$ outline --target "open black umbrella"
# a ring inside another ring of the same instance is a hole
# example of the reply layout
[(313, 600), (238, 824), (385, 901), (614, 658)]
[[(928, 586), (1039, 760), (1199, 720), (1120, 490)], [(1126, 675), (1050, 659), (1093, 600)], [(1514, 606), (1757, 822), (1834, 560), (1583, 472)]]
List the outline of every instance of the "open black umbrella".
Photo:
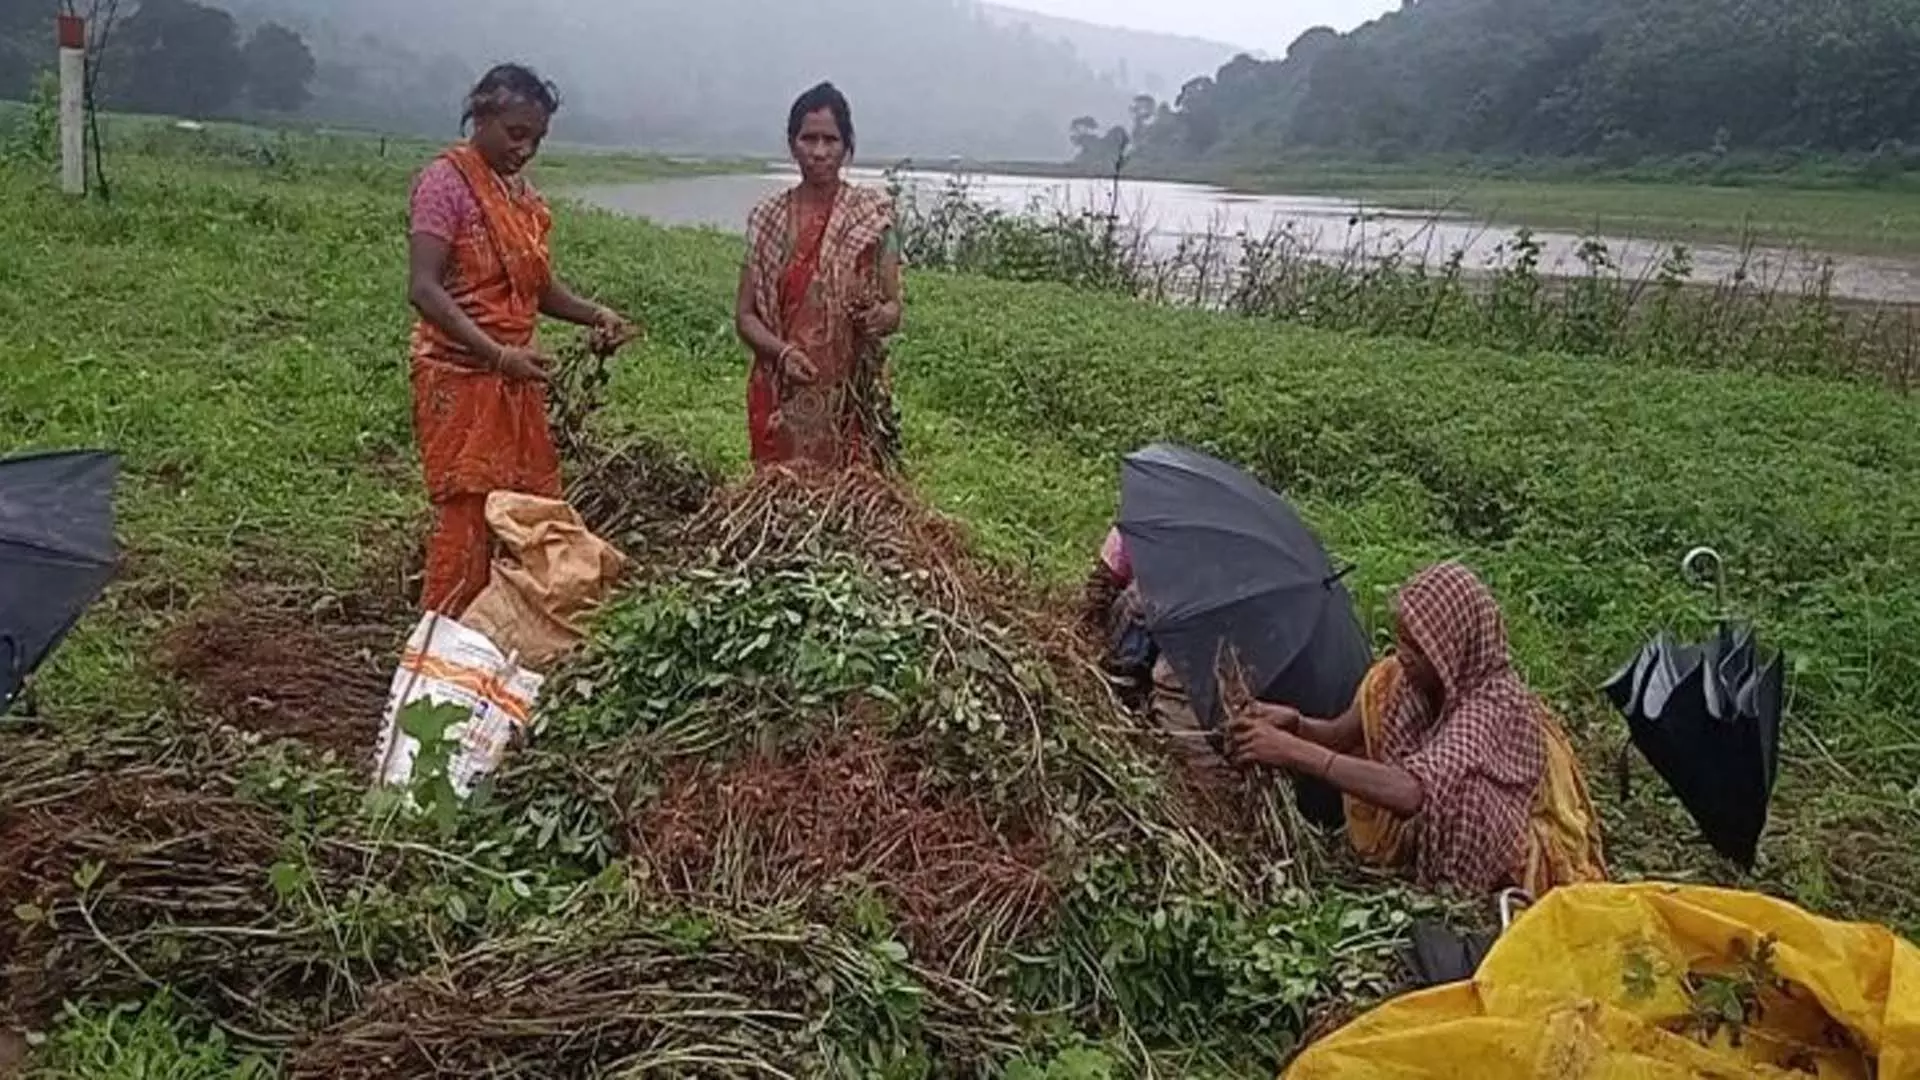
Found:
[(104, 452), (60, 452), (0, 459), (0, 715), (5, 712), (26, 679), (56, 647), (111, 579), (120, 554), (114, 535), (113, 498), (118, 476), (118, 457)]
[[(1217, 733), (1223, 722), (1217, 663), (1230, 649), (1259, 698), (1319, 716), (1338, 715), (1350, 705), (1373, 659), (1351, 597), (1318, 539), (1285, 500), (1241, 470), (1199, 451), (1158, 443), (1126, 457), (1122, 469), (1120, 527), (1145, 604), (1148, 630), (1183, 682), (1199, 722)], [(1328, 786), (1303, 779), (1299, 787), (1302, 810), (1317, 823), (1336, 824), (1341, 813), (1339, 796)]]
[[(1682, 645), (1663, 633), (1647, 644), (1602, 689), (1627, 719), (1632, 741), (1677, 796), (1716, 850), (1746, 868), (1753, 867), (1778, 771), (1780, 726), (1784, 707), (1785, 656), (1778, 652), (1764, 662), (1751, 628), (1723, 620), (1714, 636), (1700, 645)], [(1709, 549), (1695, 549), (1683, 564), (1690, 571), (1710, 561), (1718, 582), (1718, 556)]]

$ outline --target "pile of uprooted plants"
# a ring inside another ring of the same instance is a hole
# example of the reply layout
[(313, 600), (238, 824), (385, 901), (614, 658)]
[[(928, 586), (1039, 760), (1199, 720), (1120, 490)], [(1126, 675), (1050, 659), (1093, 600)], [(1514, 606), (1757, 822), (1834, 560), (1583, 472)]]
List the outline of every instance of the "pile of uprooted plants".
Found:
[[(1040, 1075), (1064, 1053), (1130, 1073), (1269, 1072), (1308, 1028), (1359, 1009), (1396, 986), (1409, 899), (1378, 885), (1359, 890), (1293, 817), (1285, 792), (1260, 783), (1225, 791), (1185, 778), (1174, 756), (1113, 700), (1072, 626), (1046, 599), (972, 560), (957, 530), (886, 479), (768, 474), (696, 498), (698, 476), (643, 448), (579, 464), (572, 496), (599, 532), (623, 539), (638, 569), (577, 660), (549, 680), (539, 734), (445, 827), (390, 793), (369, 793), (360, 756), (313, 735), (334, 700), (368, 752), (387, 655), (340, 657), (300, 702), (290, 672), (234, 692), (236, 642), (191, 619), (171, 655), (185, 688), (178, 717), (76, 733), (34, 727), (7, 736), (0, 778), (0, 956), (7, 982), (1, 1024), (40, 1026), (66, 1001), (133, 1001), (164, 987), (200, 1021), (279, 1054), (290, 1076), (640, 1074), (809, 1076)], [(364, 643), (369, 611), (382, 612), (396, 648), (409, 617), (404, 603), (317, 606), (290, 599), (273, 608), (290, 626), (236, 635), (250, 642), (347, 626)]]

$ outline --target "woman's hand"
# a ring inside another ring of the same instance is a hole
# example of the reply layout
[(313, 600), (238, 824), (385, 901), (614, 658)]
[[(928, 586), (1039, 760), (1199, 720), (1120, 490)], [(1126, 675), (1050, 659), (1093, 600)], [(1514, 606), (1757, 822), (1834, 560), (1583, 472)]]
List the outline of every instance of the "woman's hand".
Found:
[(902, 315), (900, 304), (896, 301), (882, 301), (869, 304), (855, 311), (853, 316), (855, 324), (863, 335), (869, 338), (879, 338), (891, 335), (900, 328)]
[(777, 366), (782, 376), (789, 381), (801, 385), (811, 384), (818, 376), (818, 370), (807, 355), (797, 347), (789, 344), (779, 354)]
[(548, 370), (552, 365), (552, 359), (536, 349), (527, 347), (502, 347), (494, 358), (493, 370), (506, 378), (519, 381), (551, 382)]
[(615, 354), (623, 347), (644, 336), (644, 329), (618, 313), (606, 308), (599, 308), (593, 320), (588, 342), (589, 349), (595, 356), (606, 357)]
[(1311, 745), (1298, 735), (1302, 718), (1297, 711), (1288, 707), (1256, 702), (1229, 719), (1228, 727), (1228, 747), (1230, 759), (1243, 766), (1257, 764), (1273, 767), (1291, 767), (1301, 759), (1301, 751)]

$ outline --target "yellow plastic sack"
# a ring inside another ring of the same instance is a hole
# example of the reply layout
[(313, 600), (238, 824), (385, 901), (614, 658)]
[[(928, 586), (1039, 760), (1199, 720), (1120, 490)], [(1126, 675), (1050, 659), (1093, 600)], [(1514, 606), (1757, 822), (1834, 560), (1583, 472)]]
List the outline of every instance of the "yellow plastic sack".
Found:
[[(1654, 884), (1565, 886), (1552, 892), (1504, 933), (1472, 981), (1414, 994), (1388, 1003), (1309, 1049), (1284, 1074), (1285, 1080), (1460, 1078), (1551, 1080), (1667, 1080), (1671, 1078), (1819, 1077), (1823, 1080), (1920, 1077), (1920, 952), (1884, 927), (1823, 920), (1784, 902), (1751, 893)], [(1736, 1042), (1724, 1029), (1703, 1043), (1691, 1021), (1698, 1010), (1726, 1003), (1728, 986), (1754, 986), (1756, 969), (1782, 987), (1753, 994), (1761, 1009)], [(1740, 960), (1770, 939), (1771, 958), (1765, 970)]]

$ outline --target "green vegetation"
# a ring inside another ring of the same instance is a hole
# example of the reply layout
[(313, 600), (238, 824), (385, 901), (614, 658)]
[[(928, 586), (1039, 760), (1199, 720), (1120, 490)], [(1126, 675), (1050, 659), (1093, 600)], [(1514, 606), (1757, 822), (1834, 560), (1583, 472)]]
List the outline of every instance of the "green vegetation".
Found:
[(653, 155), (554, 148), (532, 168), (533, 180), (546, 191), (563, 193), (566, 188), (588, 185), (628, 183), (677, 177), (713, 175), (732, 172), (757, 173), (765, 169), (765, 162), (759, 159), (718, 157), (665, 158)]
[(1333, 330), (1397, 335), (1437, 342), (1701, 368), (1834, 375), (1908, 388), (1920, 366), (1913, 309), (1899, 305), (1875, 306), (1834, 296), (1832, 268), (1810, 270), (1803, 279), (1751, 256), (1718, 284), (1696, 284), (1692, 250), (1675, 243), (1650, 264), (1645, 251), (1617, 252), (1597, 236), (1584, 240), (1570, 253), (1575, 265), (1549, 270), (1545, 245), (1528, 229), (1518, 230), (1488, 259), (1396, 248), (1353, 226), (1346, 251), (1328, 250), (1314, 237), (1280, 224), (1264, 235), (1209, 233), (1158, 246), (1147, 229), (1104, 207), (1043, 207), (1016, 214), (973, 202), (965, 178), (957, 175), (938, 193), (902, 195), (906, 255), (913, 265), (1024, 282), (1044, 282)]
[[(1781, 0), (1701, 0), (1680, 5), (1647, 0), (1551, 0), (1517, 5), (1499, 0), (1421, 0), (1344, 35), (1323, 27), (1304, 33), (1281, 60), (1262, 62), (1243, 56), (1185, 85), (1173, 102), (1137, 101), (1132, 110), (1131, 142), (1147, 161), (1242, 166), (1316, 151), (1395, 164), (1437, 154), (1572, 160), (1611, 169), (1646, 164), (1703, 178), (1738, 171), (1764, 172), (1821, 157), (1856, 155), (1863, 181), (1886, 181), (1920, 164), (1912, 146), (1915, 73), (1903, 60), (1917, 43), (1911, 8), (1900, 2), (1824, 5)], [(1111, 151), (1112, 139), (1082, 140), (1088, 152)]]
[[(101, 137), (108, 148), (105, 167), (110, 183), (123, 153), (148, 166), (161, 159), (189, 165), (213, 160), (257, 165), (277, 171), (285, 179), (310, 171), (344, 168), (386, 173), (419, 168), (447, 143), (361, 131), (216, 121), (184, 128), (172, 117), (107, 112), (100, 117)], [(580, 148), (561, 144), (552, 145), (531, 171), (536, 185), (557, 190), (572, 186), (637, 182), (687, 176), (760, 171), (765, 163), (753, 159), (713, 157), (668, 158), (657, 155)], [(30, 102), (17, 104), (0, 101), (0, 156), (22, 167), (51, 169), (57, 159), (57, 87), (48, 81)]]
[(170, 995), (163, 990), (151, 999), (94, 1011), (69, 1007), (55, 1036), (40, 1054), (30, 1080), (56, 1080), (85, 1077), (89, 1080), (264, 1080), (274, 1074), (265, 1059), (236, 1053), (221, 1032), (196, 1030), (198, 1026), (181, 1018)]
[[(121, 156), (115, 205), (63, 201), (35, 165), (0, 165), (0, 344), (0, 450), (104, 443), (125, 452), (126, 574), (45, 674), (42, 718), (0, 725), (0, 847), (58, 828), (32, 864), (53, 895), (4, 899), (0, 945), (63, 943), (63, 971), (100, 992), (52, 1030), (47, 1067), (116, 1046), (178, 1044), (175, 1062), (218, 1056), (220, 1068), (134, 1064), (129, 1075), (230, 1076), (238, 1045), (279, 1054), (288, 1035), (325, 1030), (292, 1050), (296, 1075), (351, 1075), (401, 1044), (379, 1009), (402, 994), (411, 1036), (451, 1061), (526, 1075), (607, 1046), (637, 1069), (689, 1045), (863, 1075), (938, 1076), (933, 1060), (1005, 1065), (1008, 1076), (1132, 1075), (1145, 1051), (1177, 1075), (1263, 1074), (1308, 1023), (1381, 994), (1412, 898), (1352, 879), (1335, 853), (1315, 849), (1208, 869), (1207, 846), (1123, 735), (1099, 724), (1015, 631), (951, 618), (928, 577), (857, 544), (712, 528), (712, 549), (687, 566), (667, 546), (634, 550), (654, 579), (613, 612), (579, 678), (556, 690), (552, 730), (451, 833), (364, 798), (352, 762), (372, 733), (356, 715), (337, 753), (235, 733), (147, 657), (207, 605), (260, 584), (305, 627), (389, 572), (422, 520), (408, 425), (400, 223), (407, 165), (365, 143), (211, 153), (168, 137)], [(1777, 890), (1829, 913), (1920, 927), (1908, 880), (1920, 869), (1920, 740), (1905, 717), (1919, 674), (1919, 405), (1853, 382), (1318, 330), (1225, 314), (1152, 307), (1110, 293), (920, 271), (896, 360), (912, 482), (1004, 570), (1043, 586), (1080, 578), (1113, 511), (1117, 455), (1153, 438), (1179, 437), (1242, 461), (1292, 494), (1344, 561), (1376, 630), (1394, 584), (1428, 560), (1460, 554), (1485, 573), (1505, 604), (1522, 669), (1570, 717), (1605, 816), (1615, 874), (1721, 881)], [(855, 728), (863, 707), (833, 707), (851, 687), (939, 789), (975, 792), (987, 821), (1047, 820), (1055, 855), (1079, 870), (1056, 922), (981, 921), (981, 940), (1032, 942), (1021, 976), (947, 966), (901, 896), (793, 888), (742, 840), (692, 900), (648, 877), (667, 865), (615, 859), (635, 807), (680, 782), (806, 735), (781, 721), (803, 716), (826, 737)], [(1679, 579), (1678, 556), (1700, 542), (1727, 554), (1737, 608), (1796, 659), (1786, 765), (1757, 880), (1713, 860), (1645, 770), (1627, 798), (1608, 782), (1624, 731), (1592, 689), (1656, 627), (1700, 632), (1711, 600)], [(744, 365), (728, 324), (737, 242), (571, 210), (560, 214), (556, 253), (571, 282), (648, 320), (651, 340), (619, 365), (597, 434), (614, 444), (646, 436), (729, 472), (744, 462)], [(524, 1039), (526, 1018), (495, 1005), (585, 1000), (571, 1043)], [(93, 779), (93, 818), (46, 817)], [(651, 1049), (662, 1001), (700, 1001)], [(1049, 724), (997, 726), (1021, 714), (1007, 687), (1032, 695)], [(120, 1014), (155, 992), (125, 960), (172, 987), (172, 999)], [(369, 655), (375, 705), (389, 659)], [(772, 635), (793, 612), (803, 632)]]

